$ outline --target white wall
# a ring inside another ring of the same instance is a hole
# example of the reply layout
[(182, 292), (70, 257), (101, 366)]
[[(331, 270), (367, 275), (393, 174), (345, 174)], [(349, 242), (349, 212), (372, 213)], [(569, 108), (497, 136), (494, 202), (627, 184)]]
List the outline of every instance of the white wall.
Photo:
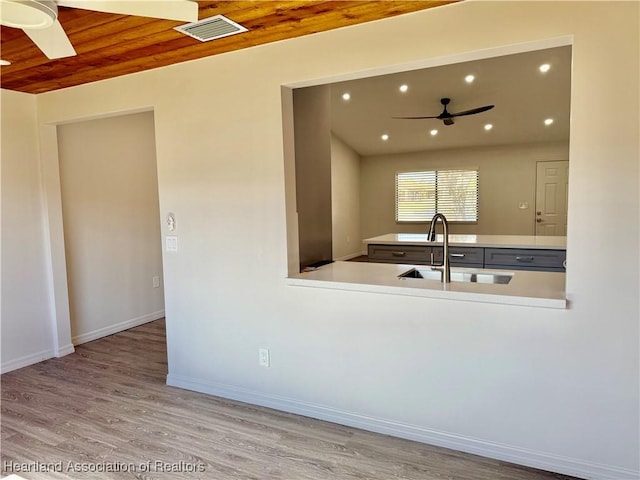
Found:
[(2, 178), (1, 191), (2, 234), (1, 255), (2, 266), (1, 285), (1, 350), (2, 372), (22, 367), (54, 356), (53, 331), (53, 318), (51, 310), (43, 212), (42, 180), (39, 165), (35, 96), (2, 90), (0, 99), (2, 108), (1, 137)]
[[(74, 344), (84, 343), (164, 316), (160, 224), (156, 164), (156, 153), (153, 111), (66, 124), (58, 126), (58, 139), (60, 172), (72, 339)], [(158, 287), (154, 289), (152, 278), (158, 276)]]
[[(478, 222), (473, 224), (450, 224), (450, 232), (457, 233), (515, 235), (535, 235), (535, 213), (536, 167), (537, 161), (569, 160), (568, 143), (545, 143), (543, 144), (513, 145), (432, 151), (366, 157), (362, 158), (361, 212), (362, 236), (367, 238), (388, 233), (424, 233), (427, 227), (423, 224), (396, 224), (395, 219), (395, 172), (426, 169), (477, 168), (479, 172), (479, 183)], [(528, 203), (528, 209), (519, 209), (520, 202)]]
[[(48, 123), (152, 106), (155, 110), (161, 214), (176, 212), (180, 223), (180, 252), (164, 255), (170, 383), (264, 404), (585, 477), (616, 480), (639, 478), (639, 367), (638, 344), (639, 238), (638, 81), (638, 2), (468, 2), (258, 47), (38, 96), (38, 115), (42, 133)], [(570, 307), (561, 311), (287, 286), (287, 225), (292, 199), (285, 197), (285, 178), (290, 192), (291, 173), (283, 171), (283, 150), (291, 147), (282, 138), (281, 85), (428, 60), (436, 65), (448, 56), (565, 36), (573, 37), (573, 76), (567, 291)], [(258, 366), (257, 349), (270, 347), (272, 368)], [(615, 263), (609, 253), (613, 238), (626, 260)], [(442, 39), (443, 26), (455, 25), (461, 33)], [(616, 121), (602, 121), (615, 105)], [(49, 151), (51, 138), (44, 135), (42, 148)]]
[(362, 254), (363, 246), (361, 242), (360, 223), (360, 156), (338, 137), (332, 134), (331, 139), (331, 172), (332, 224), (332, 244), (334, 260), (345, 260)]

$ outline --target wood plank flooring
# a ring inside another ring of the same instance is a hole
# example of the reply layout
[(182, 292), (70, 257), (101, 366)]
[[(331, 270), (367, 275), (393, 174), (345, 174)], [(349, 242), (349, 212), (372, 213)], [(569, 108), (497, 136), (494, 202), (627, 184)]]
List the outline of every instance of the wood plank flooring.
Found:
[(183, 479), (247, 480), (280, 479), (284, 480), (357, 479), (384, 480), (394, 479), (417, 480), (555, 480), (572, 478), (347, 427), (166, 386), (167, 362), (163, 319), (76, 347), (76, 353), (59, 359), (53, 359), (2, 375), (1, 432), (1, 451), (2, 477), (13, 473), (27, 479), (130, 479)]

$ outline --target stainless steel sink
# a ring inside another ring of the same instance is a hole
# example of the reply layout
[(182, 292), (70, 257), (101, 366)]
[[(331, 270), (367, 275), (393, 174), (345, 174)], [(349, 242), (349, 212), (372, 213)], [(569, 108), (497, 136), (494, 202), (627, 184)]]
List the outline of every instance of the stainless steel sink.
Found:
[[(495, 273), (479, 271), (457, 271), (451, 270), (451, 282), (458, 282), (484, 283), (493, 284), (508, 284), (513, 277), (513, 273)], [(411, 278), (433, 280), (441, 281), (442, 271), (434, 270), (428, 267), (426, 268), (413, 268), (399, 275), (398, 278)]]

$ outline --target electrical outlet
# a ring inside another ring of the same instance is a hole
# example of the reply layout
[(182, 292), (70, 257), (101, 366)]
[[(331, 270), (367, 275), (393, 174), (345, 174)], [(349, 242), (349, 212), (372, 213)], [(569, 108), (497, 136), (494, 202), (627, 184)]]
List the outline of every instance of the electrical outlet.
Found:
[(159, 288), (160, 284), (160, 281), (159, 276), (153, 276), (152, 278), (152, 282), (153, 288)]
[(270, 352), (268, 348), (259, 348), (259, 365), (266, 367), (270, 367)]

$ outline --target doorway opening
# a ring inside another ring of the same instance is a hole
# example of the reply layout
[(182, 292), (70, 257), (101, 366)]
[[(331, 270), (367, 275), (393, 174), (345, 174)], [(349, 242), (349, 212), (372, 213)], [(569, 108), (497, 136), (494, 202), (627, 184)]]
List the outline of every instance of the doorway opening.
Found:
[(152, 110), (130, 114), (80, 121), (57, 126), (60, 183), (70, 316), (71, 338), (74, 345), (84, 343), (164, 317), (164, 301), (161, 239), (155, 137), (154, 114)]

